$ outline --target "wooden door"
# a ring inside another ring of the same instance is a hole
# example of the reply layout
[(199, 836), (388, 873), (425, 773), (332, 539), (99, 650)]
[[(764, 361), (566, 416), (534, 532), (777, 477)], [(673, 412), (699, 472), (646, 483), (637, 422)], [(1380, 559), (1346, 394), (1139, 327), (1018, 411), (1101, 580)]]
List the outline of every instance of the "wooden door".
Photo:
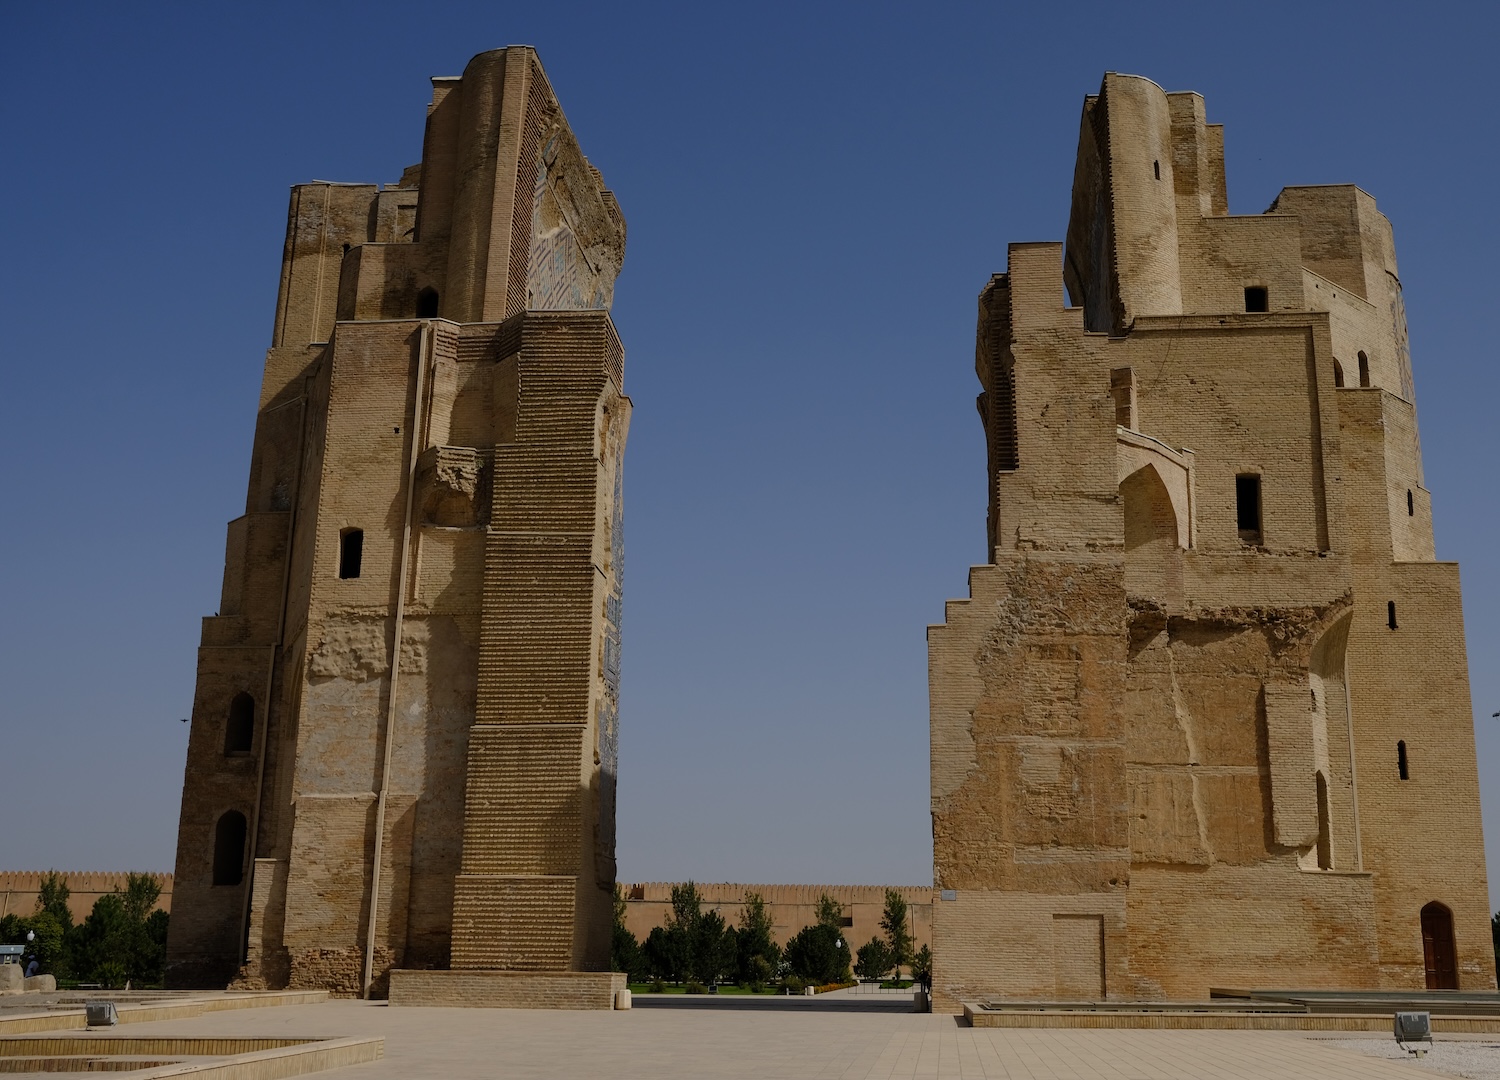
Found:
[(1421, 910), (1421, 924), (1424, 953), (1426, 987), (1430, 990), (1457, 990), (1458, 986), (1455, 946), (1451, 911), (1445, 906), (1434, 901)]

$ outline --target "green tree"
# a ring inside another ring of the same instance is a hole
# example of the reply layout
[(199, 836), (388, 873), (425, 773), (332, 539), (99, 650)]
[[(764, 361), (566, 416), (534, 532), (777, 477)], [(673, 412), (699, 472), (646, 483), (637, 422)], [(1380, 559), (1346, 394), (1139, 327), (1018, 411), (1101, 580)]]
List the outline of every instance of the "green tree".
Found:
[(692, 880), (672, 886), (670, 897), (671, 911), (667, 918), (665, 930), (666, 944), (665, 953), (670, 959), (673, 979), (677, 981), (696, 980), (699, 966), (697, 954), (698, 938), (702, 917), (702, 896)]
[(735, 970), (737, 951), (737, 935), (716, 909), (701, 914), (691, 940), (689, 965), (692, 977), (707, 985), (714, 985)]
[(737, 947), (736, 936), (718, 911), (703, 912), (703, 897), (694, 883), (690, 881), (672, 887), (670, 898), (671, 911), (664, 927), (654, 928), (645, 945), (645, 961), (655, 976), (676, 981), (695, 981), (711, 984), (720, 980), (735, 968)]
[(881, 979), (889, 972), (892, 966), (889, 949), (884, 941), (878, 937), (872, 937), (869, 942), (858, 950), (857, 960), (854, 966), (854, 973), (862, 978), (871, 979)]
[(49, 870), (40, 883), (37, 911), (50, 914), (62, 928), (64, 935), (73, 929), (73, 917), (69, 906), (70, 890), (63, 876), (55, 870)]
[(781, 950), (774, 940), (774, 925), (763, 897), (756, 892), (746, 892), (739, 919), (736, 966), (739, 983), (755, 988), (769, 981), (781, 958)]
[(646, 974), (646, 966), (640, 944), (634, 935), (625, 925), (626, 903), (620, 883), (616, 883), (614, 892), (612, 937), (611, 946), (612, 970), (627, 973), (628, 980), (637, 981)]
[(144, 874), (130, 874), (124, 889), (99, 897), (88, 917), (71, 935), (71, 952), (75, 970), (80, 979), (99, 982), (109, 988), (121, 988), (128, 982), (137, 987), (159, 985), (162, 981), (168, 920), (166, 913), (154, 910), (160, 894), (160, 885), (154, 877)]
[(841, 935), (844, 924), (843, 906), (826, 893), (820, 895), (815, 907), (815, 924), (829, 927)]
[(0, 922), (0, 943), (28, 945), (27, 954), (36, 958), (41, 972), (65, 978), (71, 974), (70, 953), (70, 938), (74, 928), (71, 913), (68, 906), (69, 890), (64, 877), (54, 870), (42, 877), (36, 909), (31, 916), (6, 915)]
[(1500, 911), (1497, 911), (1492, 917), (1491, 921), (1492, 937), (1492, 942), (1496, 965), (1497, 976), (1500, 976)]
[[(64, 926), (52, 911), (42, 909), (23, 921), (18, 941), (29, 945), (28, 953), (37, 959), (40, 972), (63, 978), (69, 977), (73, 969), (71, 961), (71, 939), (77, 931)], [(34, 939), (28, 942), (25, 935), (28, 931), (34, 934)]]
[(924, 944), (914, 957), (911, 966), (913, 978), (929, 993), (931, 992), (932, 980), (932, 954), (929, 946)]
[(685, 968), (685, 958), (682, 947), (683, 941), (680, 935), (671, 935), (666, 927), (659, 926), (652, 929), (642, 948), (643, 955), (649, 975), (664, 981), (681, 981)]
[(850, 966), (849, 951), (840, 931), (822, 922), (804, 928), (788, 942), (784, 953), (792, 974), (806, 981), (818, 985), (848, 981)]
[(896, 890), (887, 888), (885, 892), (885, 905), (880, 925), (885, 935), (885, 940), (896, 976), (899, 980), (902, 966), (910, 966), (913, 958), (913, 940), (908, 924), (908, 904)]
[(694, 882), (690, 880), (672, 887), (670, 895), (671, 912), (668, 917), (667, 927), (690, 931), (695, 927), (702, 914), (702, 897)]

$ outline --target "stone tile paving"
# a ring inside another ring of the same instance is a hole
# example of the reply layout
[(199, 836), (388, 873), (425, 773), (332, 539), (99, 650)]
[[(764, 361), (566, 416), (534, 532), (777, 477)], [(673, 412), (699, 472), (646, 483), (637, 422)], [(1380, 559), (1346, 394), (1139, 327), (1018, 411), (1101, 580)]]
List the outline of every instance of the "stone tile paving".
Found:
[(1014, 1080), (1432, 1080), (1432, 1066), (1363, 1055), (1330, 1041), (1289, 1034), (1249, 1032), (971, 1029), (959, 1026), (954, 1016), (799, 1009), (641, 1009), (613, 1013), (405, 1008), (343, 1001), (315, 1005), (219, 1013), (188, 1020), (131, 1025), (130, 1033), (344, 1036), (382, 1034), (387, 1039), (385, 1060), (321, 1075), (359, 1080), (414, 1077), (493, 1078), (512, 1080), (600, 1077), (663, 1080), (892, 1080), (899, 1078)]

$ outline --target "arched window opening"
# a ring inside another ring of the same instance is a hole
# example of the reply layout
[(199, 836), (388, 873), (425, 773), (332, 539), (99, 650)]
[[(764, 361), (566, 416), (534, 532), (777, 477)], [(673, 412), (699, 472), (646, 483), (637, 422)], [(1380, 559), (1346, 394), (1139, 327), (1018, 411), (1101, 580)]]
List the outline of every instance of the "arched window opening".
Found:
[(1245, 306), (1245, 311), (1264, 313), (1269, 312), (1268, 288), (1264, 286), (1248, 286), (1244, 288)]
[(340, 541), (339, 578), (344, 579), (354, 579), (360, 577), (362, 558), (363, 532), (358, 529), (346, 529), (341, 532)]
[(1450, 909), (1442, 904), (1434, 901), (1421, 908), (1420, 920), (1423, 943), (1426, 986), (1427, 990), (1455, 990), (1459, 989), (1452, 915)]
[(435, 289), (428, 287), (418, 291), (416, 303), (416, 318), (437, 318), (439, 309), (439, 294)]
[(1396, 605), (1394, 601), (1388, 601), (1387, 624), (1392, 631), (1398, 628), (1396, 612)]
[(227, 714), (224, 747), (225, 755), (249, 753), (252, 748), (254, 731), (255, 703), (253, 698), (248, 692), (239, 692), (232, 700)]
[(1335, 358), (1333, 362), (1334, 370), (1334, 380), (1336, 388), (1343, 388), (1345, 385), (1345, 379), (1343, 369), (1341, 363)]
[(244, 815), (231, 809), (219, 818), (215, 830), (212, 882), (214, 886), (237, 886), (243, 881), (247, 827)]
[(1414, 516), (1414, 496), (1412, 490), (1408, 488), (1406, 495), (1408, 511), (1409, 516)]
[(1369, 387), (1371, 384), (1370, 379), (1369, 362), (1366, 354), (1362, 350), (1358, 354), (1359, 382), (1361, 387)]
[(1325, 870), (1333, 869), (1332, 858), (1330, 813), (1327, 784), (1322, 772), (1317, 772), (1316, 777), (1317, 811), (1318, 817), (1317, 858), (1319, 868)]
[(1398, 771), (1399, 779), (1404, 781), (1409, 779), (1409, 769), (1407, 748), (1404, 740), (1399, 740), (1397, 745), (1398, 757)]

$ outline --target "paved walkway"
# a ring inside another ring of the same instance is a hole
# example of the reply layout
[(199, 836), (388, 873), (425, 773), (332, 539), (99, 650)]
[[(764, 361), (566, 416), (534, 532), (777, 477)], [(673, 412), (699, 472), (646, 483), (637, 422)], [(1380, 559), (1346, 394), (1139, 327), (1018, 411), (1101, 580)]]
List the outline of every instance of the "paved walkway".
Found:
[(959, 1026), (953, 1016), (795, 1009), (641, 1009), (610, 1013), (417, 1008), (341, 1001), (315, 1005), (220, 1012), (188, 1020), (129, 1025), (128, 1034), (386, 1036), (385, 1060), (319, 1075), (342, 1080), (431, 1077), (537, 1080), (592, 1078), (710, 1080), (948, 1078), (1023, 1080), (1405, 1080), (1432, 1079), (1436, 1071), (1405, 1062), (1386, 1061), (1295, 1034), (1254, 1032), (971, 1029)]

